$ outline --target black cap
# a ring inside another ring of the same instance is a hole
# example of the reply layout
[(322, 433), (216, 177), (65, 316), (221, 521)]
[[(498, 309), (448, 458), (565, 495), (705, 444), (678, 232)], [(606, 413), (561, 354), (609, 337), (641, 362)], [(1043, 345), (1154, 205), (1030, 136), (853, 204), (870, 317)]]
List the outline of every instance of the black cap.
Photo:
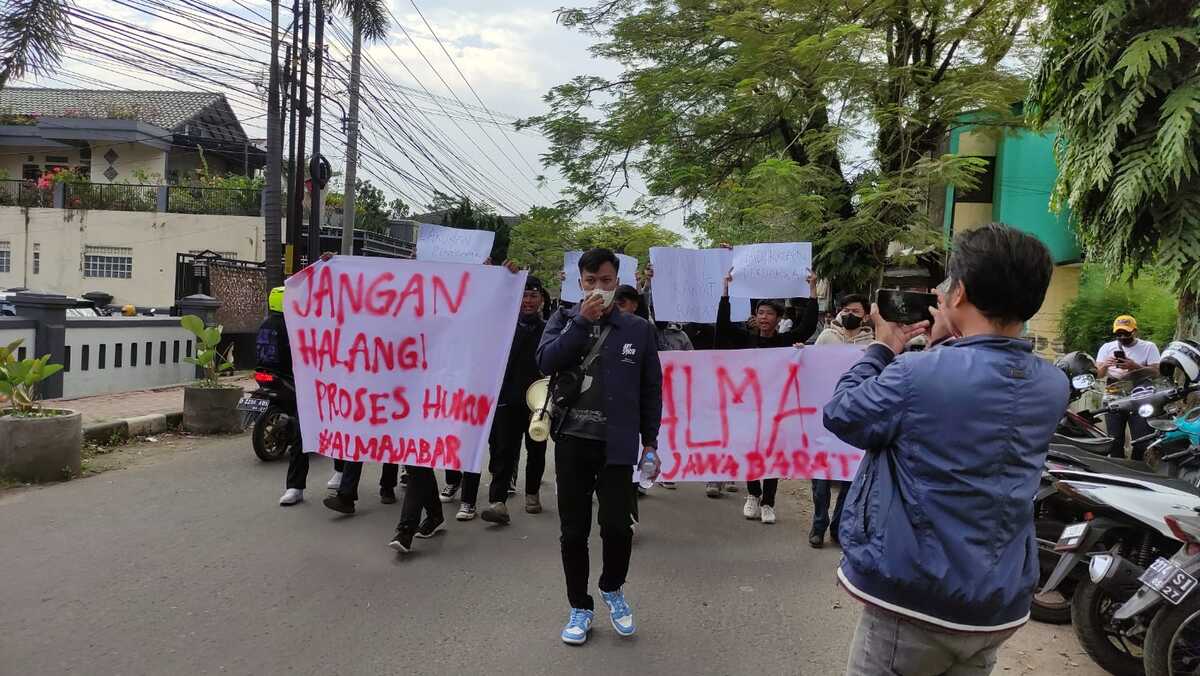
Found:
[(526, 280), (525, 287), (526, 291), (534, 290), (540, 292), (545, 290), (540, 279), (533, 275), (529, 275)]

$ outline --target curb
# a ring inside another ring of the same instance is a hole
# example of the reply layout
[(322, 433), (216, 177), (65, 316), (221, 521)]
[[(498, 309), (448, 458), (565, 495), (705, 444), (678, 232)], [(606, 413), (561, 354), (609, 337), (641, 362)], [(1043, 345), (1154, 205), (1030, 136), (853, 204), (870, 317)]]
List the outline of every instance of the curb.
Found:
[(137, 416), (119, 420), (85, 425), (83, 429), (83, 440), (95, 443), (108, 443), (115, 439), (123, 441), (135, 436), (145, 436), (160, 433), (177, 426), (181, 424), (183, 415), (181, 411), (162, 414), (156, 414)]

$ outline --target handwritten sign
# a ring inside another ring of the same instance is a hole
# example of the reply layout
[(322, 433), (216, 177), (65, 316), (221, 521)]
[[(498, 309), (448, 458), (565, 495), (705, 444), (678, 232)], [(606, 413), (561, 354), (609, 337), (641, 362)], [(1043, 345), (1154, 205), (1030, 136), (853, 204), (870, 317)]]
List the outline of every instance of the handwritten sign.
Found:
[(809, 297), (811, 292), (807, 280), (807, 275), (812, 266), (812, 248), (810, 242), (742, 245), (734, 247), (732, 253), (733, 280), (730, 286), (730, 295), (751, 298), (776, 298)]
[(806, 479), (852, 479), (864, 453), (845, 444), (823, 427), (822, 407), (832, 396), (838, 378), (862, 356), (862, 348), (843, 346), (712, 351), (673, 351), (660, 353), (663, 371), (663, 410), (658, 446), (663, 465), (661, 479), (667, 481), (735, 481), (769, 478)]
[(495, 232), (488, 230), (470, 230), (423, 223), (420, 225), (415, 258), (420, 261), (482, 264), (489, 256), (493, 247)]
[[(723, 281), (731, 266), (732, 252), (724, 248), (699, 250), (665, 247), (651, 247), (650, 261), (654, 269), (653, 286), (654, 314), (656, 320), (677, 322), (716, 323), (718, 305), (723, 292)], [(749, 297), (731, 298), (731, 321), (741, 321), (750, 316)]]
[[(566, 251), (564, 257), (564, 269), (565, 277), (562, 284), (560, 298), (565, 301), (575, 303), (583, 300), (578, 264), (583, 252), (579, 251)], [(639, 264), (638, 258), (618, 253), (619, 269), (618, 274), (619, 284), (637, 287), (636, 274)]]
[(305, 448), (336, 459), (407, 464), (479, 472), (487, 455), (487, 441), (511, 343), (506, 337), (513, 334), (526, 273), (513, 274), (500, 267), (344, 256), (310, 266), (286, 281), (285, 318), (290, 340), (300, 421)]

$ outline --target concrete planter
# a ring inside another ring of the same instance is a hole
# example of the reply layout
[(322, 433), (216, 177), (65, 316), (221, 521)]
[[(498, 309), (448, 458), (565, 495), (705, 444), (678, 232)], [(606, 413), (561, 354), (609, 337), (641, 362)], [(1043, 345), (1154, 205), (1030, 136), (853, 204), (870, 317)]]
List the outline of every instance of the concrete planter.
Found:
[(184, 398), (183, 427), (186, 432), (197, 434), (211, 434), (240, 433), (242, 429), (242, 416), (237, 410), (237, 405), (244, 392), (240, 387), (229, 387), (209, 388), (189, 385), (185, 390)]
[(82, 415), (76, 411), (60, 410), (54, 416), (29, 418), (0, 414), (0, 475), (23, 482), (40, 482), (65, 480), (79, 475), (81, 469)]

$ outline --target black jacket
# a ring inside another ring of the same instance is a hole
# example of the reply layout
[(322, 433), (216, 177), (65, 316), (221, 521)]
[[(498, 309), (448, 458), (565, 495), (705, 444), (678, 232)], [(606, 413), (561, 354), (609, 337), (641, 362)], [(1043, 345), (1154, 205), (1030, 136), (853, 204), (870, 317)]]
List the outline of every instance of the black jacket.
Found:
[(292, 376), (292, 359), (290, 351), (290, 343), (283, 314), (276, 312), (269, 312), (267, 317), (259, 327), (256, 338), (256, 355), (258, 368), (272, 371), (283, 375)]
[(817, 315), (816, 302), (807, 302), (795, 330), (784, 333), (777, 333), (768, 338), (764, 338), (755, 331), (748, 330), (744, 324), (734, 324), (731, 320), (731, 309), (729, 297), (722, 297), (718, 307), (716, 330), (716, 349), (737, 349), (767, 347), (790, 347), (796, 343), (805, 341), (815, 330)]
[[(631, 466), (637, 464), (642, 446), (657, 447), (662, 411), (662, 374), (654, 328), (650, 323), (637, 316), (613, 310), (607, 320), (613, 326), (600, 351), (599, 363), (605, 395), (607, 422), (607, 464)], [(592, 323), (578, 314), (577, 308), (560, 310), (552, 315), (546, 327), (537, 353), (539, 366), (544, 373), (552, 374), (579, 366), (589, 349)]]
[(499, 405), (525, 406), (525, 396), (527, 388), (542, 376), (538, 367), (536, 355), (538, 345), (545, 327), (545, 322), (535, 314), (532, 318), (520, 317), (516, 325), (499, 399)]

